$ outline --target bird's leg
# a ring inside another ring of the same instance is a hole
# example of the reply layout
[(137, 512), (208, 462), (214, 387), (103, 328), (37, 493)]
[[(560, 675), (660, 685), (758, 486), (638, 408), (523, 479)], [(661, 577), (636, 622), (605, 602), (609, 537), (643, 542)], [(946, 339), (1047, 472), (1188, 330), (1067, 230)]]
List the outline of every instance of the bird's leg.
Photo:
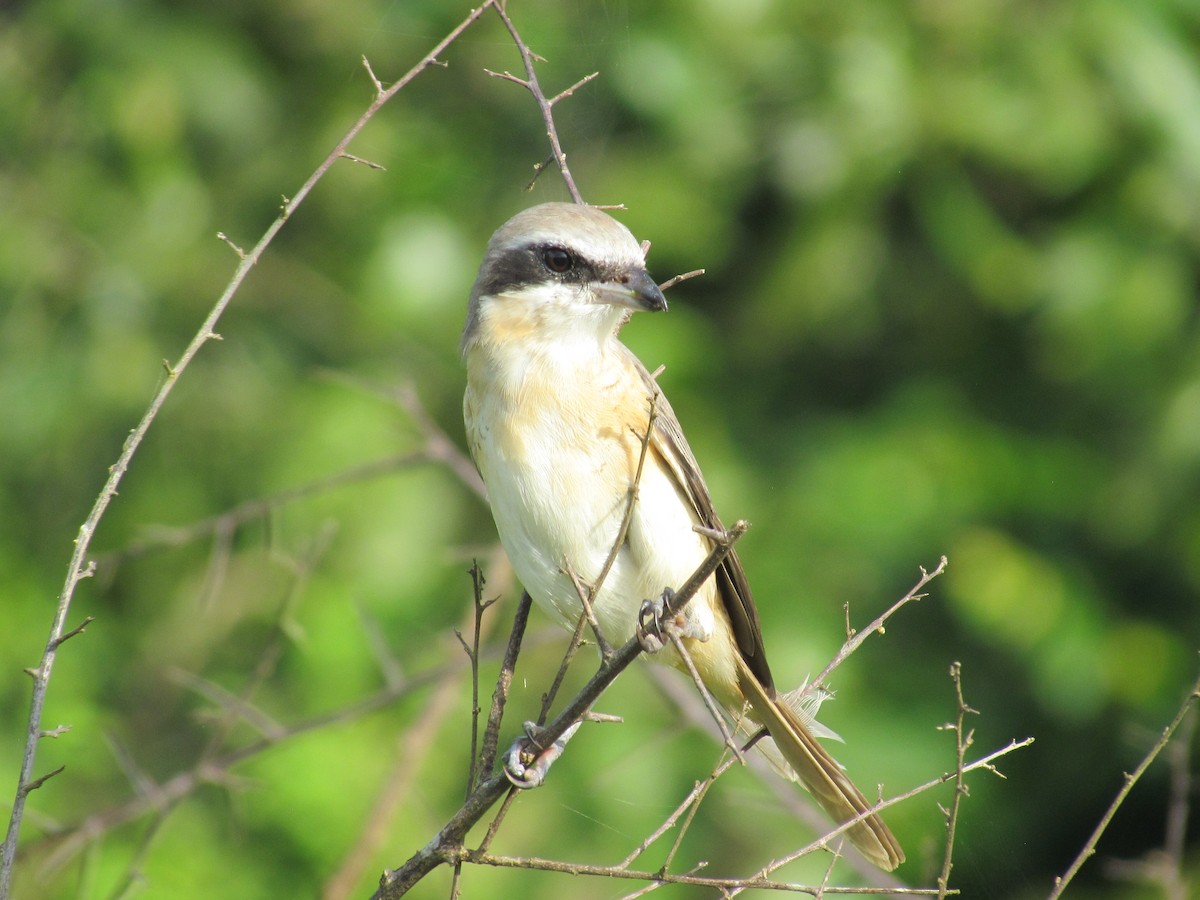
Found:
[(678, 637), (707, 641), (711, 636), (711, 630), (705, 628), (699, 621), (688, 615), (686, 610), (670, 614), (670, 607), (676, 592), (668, 586), (658, 598), (644, 600), (640, 609), (636, 633), (643, 650), (651, 654), (657, 653), (669, 642), (672, 634)]
[(518, 788), (530, 789), (542, 786), (551, 765), (563, 752), (566, 744), (579, 728), (581, 722), (576, 722), (567, 729), (560, 738), (552, 743), (549, 748), (544, 748), (539, 740), (539, 725), (527, 720), (524, 724), (525, 735), (516, 739), (505, 754), (503, 770), (509, 781)]

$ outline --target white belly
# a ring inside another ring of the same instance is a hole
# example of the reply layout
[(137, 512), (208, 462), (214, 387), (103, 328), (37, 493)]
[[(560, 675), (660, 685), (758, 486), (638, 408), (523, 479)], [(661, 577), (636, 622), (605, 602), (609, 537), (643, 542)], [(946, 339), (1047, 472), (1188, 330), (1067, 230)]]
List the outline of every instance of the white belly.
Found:
[[(557, 376), (541, 391), (536, 383), (525, 383), (521, 394), (508, 396), (486, 384), (470, 383), (464, 405), (470, 447), (489, 491), (489, 498), (499, 534), (517, 576), (536, 602), (572, 628), (583, 610), (578, 592), (567, 572), (569, 566), (587, 589), (591, 587), (611, 553), (629, 503), (650, 401), (637, 373), (614, 370), (574, 379)], [(672, 480), (652, 455), (646, 461), (627, 534), (593, 606), (606, 638), (616, 646), (633, 635), (641, 602), (683, 582), (707, 554), (706, 541), (692, 530), (694, 519)], [(689, 607), (689, 616), (703, 633), (712, 633), (711, 604), (696, 602)], [(630, 409), (639, 410), (633, 422), (627, 414)]]

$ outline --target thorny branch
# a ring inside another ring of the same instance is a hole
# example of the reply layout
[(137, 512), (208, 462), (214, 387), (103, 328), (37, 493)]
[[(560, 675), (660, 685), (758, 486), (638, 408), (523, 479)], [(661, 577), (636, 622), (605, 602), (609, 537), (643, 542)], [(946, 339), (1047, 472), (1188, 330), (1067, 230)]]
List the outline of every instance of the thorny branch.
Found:
[(132, 428), (115, 463), (110, 467), (108, 477), (77, 534), (41, 661), (31, 672), (34, 681), (23, 754), (5, 840), (0, 848), (0, 898), (8, 897), (26, 800), (30, 792), (40, 786), (46, 779), (33, 777), (38, 744), (42, 733), (42, 718), (57, 650), (61, 644), (74, 595), (79, 583), (93, 572), (87, 560), (94, 535), (141, 444), (179, 380), (201, 349), (210, 341), (221, 339), (216, 327), (236, 293), (283, 226), (329, 170), (346, 155), (350, 143), (379, 109), (428, 67), (489, 8), (496, 6), (495, 0), (488, 0), (472, 12), (396, 83), (385, 89), (363, 59), (376, 89), (374, 100), (291, 198), (286, 198), (280, 212), (252, 249), (246, 252), (223, 235), (218, 236), (234, 249), (240, 261), (233, 276), (176, 363), (163, 362), (166, 375), (139, 422)]
[[(816, 897), (828, 895), (945, 896), (956, 893), (935, 888), (875, 887), (837, 887), (826, 884), (816, 886), (771, 880), (770, 874), (785, 864), (819, 849), (830, 849), (829, 841), (851, 823), (802, 849), (769, 864), (750, 876), (737, 878), (708, 877), (697, 875), (695, 870), (679, 874), (667, 872), (665, 866), (655, 871), (630, 869), (630, 864), (696, 804), (709, 785), (736, 762), (728, 757), (706, 781), (698, 784), (661, 827), (622, 862), (614, 866), (571, 863), (548, 859), (494, 855), (482, 850), (469, 850), (460, 845), (450, 849), (446, 862), (465, 862), (502, 867), (535, 869), (574, 875), (640, 880), (651, 888), (668, 884), (684, 884), (717, 888), (724, 897), (733, 897), (745, 890), (756, 889), (809, 894)], [(975, 770), (984, 769), (996, 772), (994, 761), (1009, 753), (1029, 745), (1032, 739), (1013, 742), (981, 758), (957, 768), (955, 772), (927, 782), (903, 794), (874, 806), (875, 811), (903, 801)], [(387, 897), (400, 895), (379, 893), (375, 897)]]
[[(760, 869), (752, 878), (765, 877), (788, 863), (818, 850), (829, 850), (835, 846), (834, 840), (860, 820), (873, 813), (877, 813), (960, 777), (961, 773), (957, 770), (930, 780), (907, 791), (872, 805), (859, 816), (842, 824), (805, 846), (772, 861)], [(996, 760), (1014, 751), (1030, 746), (1033, 742), (1032, 737), (1021, 740), (1013, 740), (1003, 747), (962, 767), (961, 775), (982, 769), (1003, 777), (994, 766)], [(730, 891), (729, 896), (735, 896), (741, 889)], [(929, 892), (937, 895), (936, 888)]]
[(1126, 773), (1122, 785), (1086, 843), (1063, 875), (1056, 878), (1048, 899), (1053, 900), (1060, 896), (1089, 858), (1095, 854), (1097, 844), (1118, 810), (1141, 777), (1168, 744), (1200, 696), (1200, 678), (1198, 678), (1171, 721), (1163, 730), (1158, 739), (1132, 773)]
[[(823, 686), (830, 675), (843, 662), (873, 633), (883, 634), (888, 620), (907, 604), (924, 598), (925, 594), (920, 593), (929, 582), (943, 573), (948, 564), (947, 558), (942, 556), (937, 567), (928, 572), (921, 566), (921, 577), (912, 588), (886, 611), (874, 620), (863, 630), (856, 632), (848, 626), (847, 640), (829, 663), (806, 687), (810, 691)], [(847, 606), (847, 620), (849, 614)]]
[[(364, 57), (363, 63), (376, 90), (374, 102), (285, 206), (257, 244), (248, 251), (219, 234), (241, 260), (232, 280), (176, 364), (164, 363), (166, 377), (140, 422), (133, 430), (78, 535), (41, 665), (28, 671), (35, 680), (29, 728), (14, 807), (0, 862), (0, 897), (6, 897), (25, 798), (60, 770), (32, 778), (37, 740), (59, 735), (65, 728), (42, 730), (42, 711), (57, 648), (69, 638), (82, 632), (90, 618), (71, 631), (65, 631), (71, 601), (79, 582), (93, 573), (94, 567), (87, 559), (91, 540), (136, 451), (181, 374), (207, 341), (221, 339), (214, 327), (250, 271), (289, 217), (338, 159), (383, 168), (346, 151), (350, 142), (384, 103), (430, 65), (441, 65), (437, 57), (490, 7), (495, 10), (519, 47), (527, 78), (490, 73), (528, 88), (541, 110), (555, 161), (574, 201), (582, 203), (553, 122), (552, 108), (596, 76), (594, 72), (552, 98), (545, 97), (534, 72), (536, 57), (520, 37), (500, 1), (486, 0), (403, 78), (386, 89)], [(1029, 744), (1031, 739), (1011, 744), (968, 765), (963, 759), (972, 737), (963, 731), (963, 716), (971, 711), (963, 701), (957, 667), (953, 670), (959, 707), (956, 723), (957, 757), (955, 771), (873, 807), (882, 809), (948, 781), (955, 782), (955, 796), (947, 816), (946, 855), (937, 889), (811, 887), (769, 880), (768, 874), (791, 859), (817, 849), (829, 849), (829, 842), (851, 823), (745, 879), (706, 878), (690, 873), (636, 872), (627, 866), (686, 814), (691, 815), (710, 784), (735, 762), (729, 757), (684, 800), (668, 820), (619, 866), (603, 867), (489, 855), (485, 847), (471, 852), (461, 844), (467, 830), (508, 787), (501, 777), (489, 777), (497, 749), (488, 736), (497, 734), (530, 603), (525, 595), (506, 655), (467, 802), (447, 827), (415, 857), (432, 860), (427, 870), (444, 862), (527, 867), (643, 880), (651, 887), (669, 883), (707, 885), (729, 897), (749, 887), (814, 894), (878, 894), (947, 895), (958, 802), (965, 792), (964, 775), (982, 767), (994, 771), (993, 760)], [(169, 808), (201, 784), (226, 782), (233, 765), (280, 741), (381, 706), (441, 674), (400, 681), (354, 707), (290, 728), (281, 728), (265, 718), (260, 721), (263, 738), (243, 749), (217, 755), (212, 744), (196, 767), (146, 791), (130, 803), (75, 833), (83, 839), (156, 808), (161, 822)], [(630, 642), (607, 658), (594, 679), (541, 735), (548, 742), (584, 715), (606, 686), (641, 651)], [(1050, 895), (1057, 898), (1094, 849), (1103, 831), (1140, 776), (1169, 741), (1200, 694), (1200, 680), (1149, 755), (1127, 780), (1088, 844)], [(849, 634), (843, 648), (811, 684), (817, 686), (874, 631), (882, 632), (886, 621), (904, 605), (923, 596), (918, 592), (947, 566), (944, 557), (908, 594), (861, 632)], [(432, 459), (454, 466), (428, 449), (409, 458), (386, 460), (311, 487), (313, 491), (411, 462)], [(197, 525), (218, 535), (225, 525), (262, 515), (275, 505), (295, 498), (288, 495), (244, 505), (229, 518)], [(256, 719), (248, 697), (221, 696), (218, 691), (205, 691), (226, 710), (226, 721)], [(716, 564), (701, 577), (699, 570), (680, 591), (671, 611), (679, 610)], [(399, 870), (386, 875), (377, 897), (397, 896)], [(721, 559), (740, 535), (741, 522), (713, 552)], [(664, 288), (703, 271), (697, 271), (673, 278)], [(188, 539), (184, 533), (175, 533), (168, 540)]]
[(949, 670), (954, 685), (957, 704), (956, 716), (953, 724), (942, 727), (953, 732), (956, 739), (956, 766), (954, 782), (954, 793), (949, 810), (944, 809), (947, 825), (947, 834), (942, 868), (937, 880), (939, 898), (944, 898), (949, 892), (949, 879), (953, 865), (952, 858), (959, 811), (962, 799), (968, 794), (968, 788), (963, 777), (965, 756), (966, 752), (973, 743), (973, 730), (965, 730), (965, 719), (968, 714), (979, 714), (966, 704), (962, 690), (961, 673), (961, 663), (955, 661)]
[(492, 5), (512, 37), (522, 58), (526, 76), (522, 79), (507, 72), (499, 73), (488, 71), (490, 75), (519, 84), (527, 89), (534, 98), (541, 112), (554, 159), (570, 194), (575, 203), (583, 204), (584, 200), (570, 172), (553, 119), (553, 106), (561, 100), (572, 95), (576, 90), (597, 77), (598, 73), (588, 75), (554, 97), (547, 98), (538, 81), (535, 69), (535, 62), (541, 60), (530, 49), (521, 37), (502, 4)]
[[(431, 841), (399, 868), (384, 873), (378, 890), (373, 896), (379, 900), (399, 897), (437, 866), (460, 860), (466, 833), (508, 789), (509, 783), (503, 774), (495, 774), (481, 784)], [(632, 637), (604, 663), (590, 681), (539, 735), (539, 744), (548, 746), (561, 737), (567, 729), (583, 718), (593, 704), (612, 683), (643, 651), (637, 637)], [(747, 523), (739, 521), (720, 539), (714, 539), (712, 550), (700, 566), (678, 590), (667, 605), (666, 617), (680, 613), (732, 550), (734, 544), (748, 529)]]

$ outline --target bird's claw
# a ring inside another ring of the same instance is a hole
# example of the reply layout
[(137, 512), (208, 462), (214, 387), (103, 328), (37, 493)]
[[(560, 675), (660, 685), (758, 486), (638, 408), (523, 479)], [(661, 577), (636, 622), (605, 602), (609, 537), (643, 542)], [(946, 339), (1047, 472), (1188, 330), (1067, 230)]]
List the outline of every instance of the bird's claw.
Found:
[(552, 743), (550, 747), (543, 749), (538, 739), (539, 728), (534, 722), (526, 721), (524, 725), (525, 735), (515, 740), (505, 755), (503, 770), (506, 777), (514, 786), (523, 789), (532, 789), (542, 785), (552, 764), (564, 751), (566, 742), (570, 740), (578, 729), (582, 722), (576, 722), (566, 730), (560, 738)]
[(669, 641), (671, 632), (679, 630), (679, 624), (674, 617), (668, 618), (667, 613), (674, 598), (675, 591), (668, 586), (658, 598), (644, 600), (639, 611), (638, 622), (636, 633), (642, 649), (649, 654), (658, 653)]

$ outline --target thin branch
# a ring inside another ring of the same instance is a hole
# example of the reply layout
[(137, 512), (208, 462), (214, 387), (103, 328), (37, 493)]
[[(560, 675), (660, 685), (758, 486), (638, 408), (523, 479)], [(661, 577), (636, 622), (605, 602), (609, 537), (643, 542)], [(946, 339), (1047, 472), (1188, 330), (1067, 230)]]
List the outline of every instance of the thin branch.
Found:
[(735, 764), (745, 765), (745, 760), (740, 751), (730, 754), (723, 748), (721, 760), (708, 777), (691, 792), (686, 815), (664, 859), (661, 870), (665, 872), (670, 868), (706, 796), (719, 777)]
[(471, 666), (472, 682), (471, 726), (469, 765), (466, 789), (467, 795), (474, 787), (478, 778), (477, 772), (479, 745), (479, 717), (481, 710), (479, 703), (479, 660), (483, 613), (495, 601), (485, 602), (483, 598), (483, 589), (486, 582), (477, 561), (473, 561), (469, 574), (472, 580), (473, 620), (472, 644), (468, 649)]
[(637, 880), (651, 883), (692, 885), (719, 889), (724, 895), (748, 889), (755, 889), (808, 894), (815, 897), (823, 893), (827, 895), (884, 896), (937, 896), (937, 889), (856, 887), (823, 887), (770, 880), (765, 877), (735, 878), (703, 877), (692, 874), (675, 874), (627, 869), (617, 866), (604, 866), (570, 863), (546, 859), (482, 854), (464, 849), (456, 853), (456, 858), (473, 863), (498, 867), (532, 869), (579, 875)]
[[(449, 663), (404, 678), (377, 691), (348, 706), (337, 708), (290, 725), (285, 732), (277, 736), (260, 738), (242, 747), (226, 751), (206, 760), (202, 758), (189, 768), (176, 774), (147, 793), (130, 799), (116, 806), (91, 815), (77, 824), (42, 839), (41, 843), (58, 844), (43, 866), (48, 869), (55, 869), (90, 842), (123, 825), (132, 822), (174, 800), (186, 796), (206, 784), (227, 782), (233, 768), (281, 744), (326, 728), (350, 722), (388, 707), (415, 692), (453, 677), (468, 668), (465, 658), (454, 656)], [(489, 649), (483, 655), (492, 659), (500, 653)], [(43, 781), (60, 772), (61, 768), (38, 780)]]
[(966, 704), (962, 690), (961, 673), (961, 663), (955, 662), (951, 665), (950, 674), (954, 685), (956, 698), (956, 717), (953, 725), (944, 727), (954, 732), (956, 740), (956, 766), (954, 782), (955, 788), (950, 808), (946, 811), (947, 831), (942, 869), (937, 879), (939, 898), (944, 898), (949, 892), (949, 878), (953, 866), (952, 857), (959, 811), (962, 798), (967, 795), (968, 789), (963, 776), (965, 756), (966, 752), (973, 743), (973, 731), (966, 731), (964, 725), (966, 714), (978, 714)]
[(676, 275), (659, 285), (660, 290), (664, 292), (684, 281), (706, 274), (706, 269), (697, 269), (688, 272)]
[(572, 199), (579, 204), (585, 203), (569, 170), (554, 121), (552, 109), (554, 104), (594, 78), (598, 73), (585, 77), (551, 100), (547, 98), (538, 81), (535, 70), (535, 63), (539, 58), (531, 51), (518, 32), (501, 3), (492, 3), (493, 7), (513, 39), (521, 56), (526, 75), (525, 80), (506, 72), (502, 73), (488, 72), (493, 76), (508, 80), (525, 87), (535, 99), (541, 113), (554, 158)]
[(920, 567), (921, 577), (913, 587), (900, 599), (862, 631), (854, 633), (848, 628), (848, 636), (846, 641), (829, 663), (807, 687), (810, 691), (824, 685), (830, 674), (864, 642), (873, 633), (884, 633), (886, 622), (903, 607), (909, 603), (922, 599), (925, 595), (920, 592), (929, 582), (943, 573), (948, 565), (947, 557), (942, 556), (936, 568), (927, 572), (924, 567)]
[(1133, 772), (1125, 774), (1123, 784), (1087, 841), (1064, 874), (1055, 878), (1053, 888), (1048, 896), (1049, 900), (1059, 897), (1089, 858), (1094, 855), (1097, 844), (1118, 810), (1140, 778), (1166, 746), (1194, 704), (1200, 697), (1200, 679), (1198, 679), (1181, 705), (1170, 723), (1162, 732), (1159, 738)]
[(17, 781), (17, 787), (4, 843), (0, 849), (0, 897), (8, 897), (26, 798), (34, 786), (36, 751), (50, 678), (77, 585), (91, 570), (85, 563), (94, 535), (134, 456), (179, 379), (202, 348), (210, 341), (220, 339), (215, 327), (238, 290), (280, 230), (325, 174), (347, 154), (349, 144), (383, 105), (431, 65), (437, 64), (437, 57), (490, 8), (496, 0), (485, 0), (396, 83), (385, 91), (364, 57), (364, 63), (376, 88), (375, 99), (299, 189), (249, 252), (244, 251), (223, 234), (219, 236), (237, 252), (240, 262), (228, 284), (175, 364), (166, 364), (166, 375), (139, 422), (131, 431), (92, 508), (78, 532), (54, 614), (47, 643), (35, 675), (23, 755)]
[(380, 171), (386, 171), (386, 167), (382, 165), (347, 152), (343, 152), (340, 158), (366, 166), (369, 168)]
[(568, 671), (578, 651), (584, 642), (584, 631), (589, 622), (584, 611), (580, 616), (550, 687), (543, 696), (537, 723), (542, 726), (549, 716), (549, 712), (566, 677)]
[(679, 635), (673, 631), (669, 631), (668, 635), (672, 645), (680, 658), (698, 691), (707, 710), (720, 731), (725, 745), (732, 753), (738, 761), (744, 764), (744, 756), (727, 724), (723, 713), (702, 679), (687, 649)]
[[(500, 729), (509, 692), (525, 633), (532, 604), (530, 594), (524, 592), (519, 603), (499, 673), (486, 726), (478, 765), (475, 770), (478, 781), (491, 772), (497, 756)], [(478, 782), (471, 785), (472, 790), (478, 790)]]
[[(568, 559), (563, 566), (563, 570), (570, 579), (582, 606), (584, 617), (591, 629), (602, 658), (609, 658), (612, 654), (612, 647), (604, 635), (595, 613), (593, 601), (597, 593), (597, 588), (593, 587), (589, 588), (584, 585)], [(607, 567), (601, 574), (603, 578), (607, 573)], [(615, 558), (615, 554), (610, 553), (609, 559)], [(614, 541), (614, 546), (619, 548), (620, 544)], [(628, 508), (632, 510), (632, 499)]]
[[(372, 896), (378, 900), (390, 900), (401, 896), (439, 865), (454, 863), (462, 858), (464, 838), (467, 832), (510, 787), (509, 781), (501, 774), (491, 777), (481, 785), (433, 838), (401, 867), (384, 873), (378, 891)], [(600, 669), (579, 693), (539, 735), (541, 744), (546, 747), (560, 738), (569, 727), (582, 718), (599, 697), (626, 668), (644, 651), (636, 636), (626, 642)], [(731, 552), (734, 545), (749, 527), (745, 521), (739, 521), (719, 539), (715, 539), (712, 550), (698, 568), (677, 591), (668, 604), (665, 615), (674, 616), (680, 613)]]
[[(829, 850), (833, 841), (861, 820), (958, 778), (959, 770), (954, 771), (930, 780), (905, 792), (885, 800), (881, 800), (855, 817), (841, 824), (820, 838), (790, 853), (773, 860), (759, 870), (752, 878), (765, 877), (790, 862), (819, 850)], [(987, 770), (1000, 777), (1004, 777), (994, 766), (996, 760), (1010, 753), (1031, 745), (1035, 740), (1031, 737), (1011, 741), (1006, 745), (962, 767), (962, 775), (981, 769)], [(879, 892), (902, 892), (902, 888), (878, 888)], [(739, 888), (729, 892), (731, 898), (745, 888)], [(930, 889), (928, 893), (938, 895), (938, 889)], [(957, 894), (955, 890), (947, 894)]]
[(696, 782), (689, 793), (656, 830), (649, 835), (618, 865), (622, 868), (626, 868), (630, 865), (661, 837), (674, 826), (685, 813), (697, 806), (712, 784), (731, 767), (739, 761), (735, 757), (726, 756), (704, 781)]
[(599, 76), (598, 71), (585, 76), (575, 83), (546, 102), (552, 107), (562, 100), (573, 95), (575, 91), (587, 84)]

